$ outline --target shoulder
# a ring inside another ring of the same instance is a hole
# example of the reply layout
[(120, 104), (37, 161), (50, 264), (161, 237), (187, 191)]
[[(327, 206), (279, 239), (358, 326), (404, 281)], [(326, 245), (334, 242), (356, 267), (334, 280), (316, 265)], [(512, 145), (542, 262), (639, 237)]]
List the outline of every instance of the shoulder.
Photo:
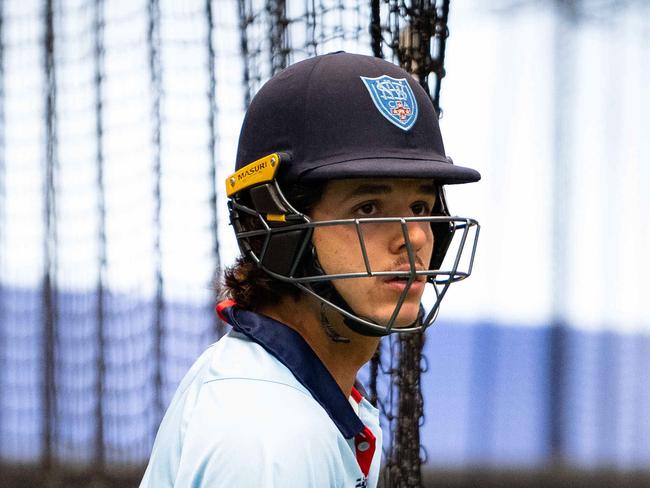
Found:
[(179, 402), (192, 404), (204, 388), (209, 392), (223, 388), (234, 388), (239, 387), (241, 394), (254, 394), (257, 389), (251, 389), (247, 380), (258, 382), (267, 382), (286, 385), (309, 396), (307, 390), (285, 366), (258, 344), (252, 341), (242, 334), (232, 331), (210, 347), (197, 359), (181, 381), (171, 402), (172, 406)]
[[(338, 486), (341, 469), (341, 449), (347, 445), (329, 416), (309, 393), (286, 368), (260, 346), (234, 334), (229, 334), (202, 355), (182, 381), (159, 430), (147, 473), (151, 486), (263, 487), (296, 485), (329, 488)], [(153, 478), (168, 480), (163, 484), (153, 482)]]
[(282, 419), (300, 422), (302, 418), (308, 416), (314, 421), (314, 416), (328, 417), (311, 395), (287, 368), (259, 345), (232, 331), (203, 353), (191, 368), (181, 382), (165, 416), (174, 418), (182, 437), (193, 423), (205, 422), (220, 429), (226, 429), (230, 426), (239, 426), (246, 420), (252, 423), (261, 422), (272, 417), (278, 421)]
[(338, 434), (338, 430), (327, 414), (311, 395), (302, 389), (286, 383), (269, 379), (251, 378), (229, 378), (207, 382), (203, 386), (195, 404), (192, 415), (196, 420), (209, 419), (211, 424), (221, 432), (235, 431), (242, 432), (248, 431), (272, 434), (279, 431), (288, 434), (292, 432), (313, 432), (332, 435)]
[(341, 463), (341, 446), (337, 429), (317, 403), (304, 393), (284, 384), (258, 380), (230, 379), (206, 384), (201, 392), (207, 397), (199, 401), (186, 430), (179, 465), (177, 481), (181, 486), (232, 486), (245, 487), (288, 486), (292, 483), (298, 486), (335, 487)]

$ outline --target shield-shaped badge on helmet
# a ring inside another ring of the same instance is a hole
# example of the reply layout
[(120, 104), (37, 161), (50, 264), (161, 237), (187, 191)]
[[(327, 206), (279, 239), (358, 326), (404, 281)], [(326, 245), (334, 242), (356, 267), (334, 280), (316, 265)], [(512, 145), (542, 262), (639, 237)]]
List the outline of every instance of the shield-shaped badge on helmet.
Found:
[(363, 81), (376, 107), (384, 117), (396, 126), (405, 131), (411, 129), (417, 120), (418, 112), (418, 106), (413, 92), (406, 79), (404, 78), (397, 79), (386, 75), (374, 78), (360, 77)]

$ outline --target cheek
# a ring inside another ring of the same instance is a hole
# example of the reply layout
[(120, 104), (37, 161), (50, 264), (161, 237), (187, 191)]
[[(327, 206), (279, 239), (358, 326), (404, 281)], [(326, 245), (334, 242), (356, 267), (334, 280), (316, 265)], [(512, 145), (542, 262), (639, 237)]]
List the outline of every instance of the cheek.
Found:
[(337, 243), (336, 236), (332, 234), (328, 228), (316, 227), (314, 230), (313, 239), (313, 243), (320, 265), (327, 274), (332, 272), (332, 263), (336, 261), (335, 256)]
[(326, 273), (331, 274), (365, 270), (363, 263), (363, 257), (357, 234), (353, 226), (331, 226), (329, 227), (316, 227), (314, 230), (313, 243), (320, 263)]

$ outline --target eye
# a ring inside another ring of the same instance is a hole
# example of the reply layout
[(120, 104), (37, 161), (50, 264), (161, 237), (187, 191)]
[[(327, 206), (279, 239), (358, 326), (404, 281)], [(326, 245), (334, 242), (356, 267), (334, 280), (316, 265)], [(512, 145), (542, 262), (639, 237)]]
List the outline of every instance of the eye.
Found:
[(370, 216), (376, 213), (378, 209), (376, 202), (366, 202), (356, 207), (355, 213), (364, 216)]
[(428, 216), (430, 213), (430, 209), (428, 204), (424, 202), (417, 202), (411, 205), (411, 210), (415, 216)]

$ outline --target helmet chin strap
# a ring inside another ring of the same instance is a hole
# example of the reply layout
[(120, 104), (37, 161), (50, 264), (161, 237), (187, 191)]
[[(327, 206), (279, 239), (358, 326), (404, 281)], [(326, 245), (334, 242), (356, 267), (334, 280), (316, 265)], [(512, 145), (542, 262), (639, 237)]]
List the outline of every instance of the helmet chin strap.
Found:
[[(387, 335), (378, 332), (373, 329), (369, 330), (362, 324), (348, 318), (349, 317), (344, 317), (344, 324), (352, 330), (362, 335), (366, 336), (379, 337)], [(423, 306), (420, 304), (418, 315), (415, 321), (407, 327), (413, 327), (421, 325), (425, 313)], [(371, 319), (365, 317), (361, 317), (367, 320), (371, 321)]]
[(336, 331), (327, 318), (325, 309), (326, 305), (323, 301), (320, 304), (320, 312), (321, 324), (324, 330), (328, 336), (333, 342), (344, 343), (350, 343), (350, 339), (346, 337), (342, 336)]

